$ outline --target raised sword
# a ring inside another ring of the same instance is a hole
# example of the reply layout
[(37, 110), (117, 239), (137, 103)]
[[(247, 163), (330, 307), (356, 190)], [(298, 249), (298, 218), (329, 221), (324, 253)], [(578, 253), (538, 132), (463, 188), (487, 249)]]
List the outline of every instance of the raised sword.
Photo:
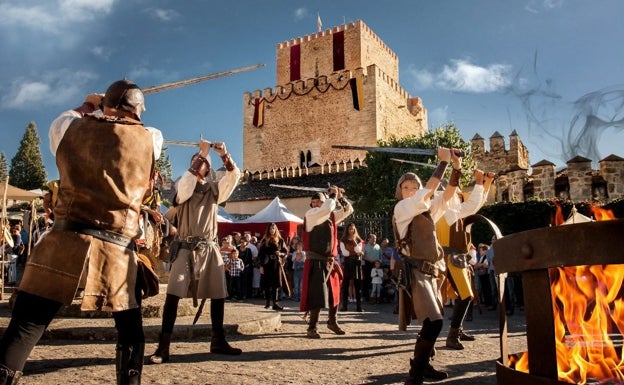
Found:
[(143, 88), (141, 90), (144, 95), (156, 93), (172, 89), (202, 82), (242, 72), (253, 70), (264, 67), (264, 64), (258, 64), (254, 65), (248, 66), (225, 71), (209, 74), (196, 77), (162, 84)]
[[(364, 146), (342, 145), (332, 145), (332, 148), (340, 149), (355, 150), (374, 152), (382, 152), (399, 154), (422, 155), (428, 155), (432, 156), (437, 155), (437, 149), (410, 148), (406, 147), (386, 147)], [(457, 150), (456, 156), (463, 157), (464, 155), (463, 151)]]

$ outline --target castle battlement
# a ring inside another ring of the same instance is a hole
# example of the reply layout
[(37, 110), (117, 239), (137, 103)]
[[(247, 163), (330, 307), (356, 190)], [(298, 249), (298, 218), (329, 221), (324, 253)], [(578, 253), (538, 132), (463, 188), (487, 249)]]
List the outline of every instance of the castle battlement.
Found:
[(477, 134), (471, 139), (471, 151), (477, 167), (483, 170), (496, 172), (499, 176), (494, 185), (495, 193), (495, 200), (499, 202), (524, 201), (531, 198), (548, 199), (558, 198), (576, 201), (594, 201), (603, 203), (614, 200), (624, 198), (624, 159), (614, 155), (610, 155), (599, 162), (600, 170), (593, 170), (591, 166), (591, 160), (580, 156), (573, 157), (566, 162), (568, 167), (558, 172), (555, 169), (555, 164), (547, 160), (542, 160), (532, 165), (529, 173), (529, 156), (528, 151), (514, 130), (509, 136), (510, 142), (508, 150), (504, 138), (500, 133), (496, 132), (489, 138), (489, 152), (486, 148), (484, 138)]
[(244, 93), (244, 102), (248, 104), (257, 99), (263, 99), (270, 103), (274, 102), (276, 98), (284, 99), (294, 92), (297, 96), (304, 96), (308, 92), (314, 88), (324, 92), (330, 87), (337, 89), (342, 89), (347, 86), (350, 79), (356, 76), (366, 76), (363, 68), (359, 68), (352, 71), (350, 70), (335, 72), (329, 75), (321, 75), (315, 78), (310, 78), (303, 80), (299, 80), (281, 85), (277, 85), (272, 88), (267, 88)]
[(376, 41), (378, 45), (386, 51), (393, 59), (398, 60), (398, 56), (386, 45), (380, 37), (361, 20), (357, 20), (356, 22), (351, 22), (315, 33), (292, 39), (277, 44), (275, 49), (280, 50), (288, 49), (293, 46), (313, 41), (317, 39), (328, 37), (338, 32), (343, 32), (349, 29), (359, 28), (367, 33), (372, 40)]
[(315, 78), (308, 78), (304, 80), (299, 80), (270, 88), (268, 87), (263, 90), (258, 90), (244, 93), (244, 102), (248, 104), (253, 103), (254, 100), (259, 99), (272, 103), (278, 98), (282, 99), (294, 92), (297, 96), (303, 96), (314, 88), (324, 92), (330, 87), (337, 89), (345, 88), (348, 84), (349, 79), (361, 76), (365, 84), (367, 82), (367, 78), (371, 73), (379, 80), (385, 83), (402, 98), (409, 100), (413, 99), (423, 108), (421, 99), (417, 97), (413, 98), (396, 80), (387, 74), (380, 68), (375, 65), (369, 65), (366, 69), (360, 68), (336, 72), (329, 75), (321, 75)]
[(351, 159), (338, 161), (328, 162), (321, 164), (316, 164), (306, 167), (293, 166), (276, 168), (268, 170), (244, 170), (242, 177), (250, 181), (254, 181), (278, 179), (291, 178), (313, 175), (321, 175), (338, 173), (350, 171), (358, 168), (364, 165), (364, 161), (357, 158), (355, 159)]

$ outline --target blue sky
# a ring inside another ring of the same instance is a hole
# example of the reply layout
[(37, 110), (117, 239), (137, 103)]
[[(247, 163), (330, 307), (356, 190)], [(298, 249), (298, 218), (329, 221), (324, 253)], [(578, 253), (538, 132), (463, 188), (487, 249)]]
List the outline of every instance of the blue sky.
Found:
[[(429, 128), (454, 121), (467, 141), (477, 133), (488, 139), (496, 130), (506, 137), (515, 129), (529, 149), (532, 164), (546, 158), (561, 167), (577, 153), (597, 161), (611, 153), (624, 157), (624, 70), (624, 22), (624, 2), (617, 0), (582, 1), (578, 0), (459, 1), (287, 0), (248, 1), (111, 0), (0, 0), (0, 149), (10, 162), (29, 122), (35, 121), (42, 141), (41, 151), (49, 178), (58, 176), (47, 138), (49, 124), (61, 112), (81, 104), (86, 93), (103, 92), (111, 82), (126, 77), (144, 87), (260, 63), (264, 68), (165, 92), (146, 96), (145, 124), (160, 128), (168, 140), (197, 140), (201, 134), (208, 140), (225, 141), (235, 160), (242, 165), (242, 93), (275, 86), (275, 44), (316, 32), (318, 14), (325, 29), (361, 18), (399, 57), (400, 83), (411, 95), (420, 96), (429, 112)], [(186, 148), (169, 148), (175, 178), (185, 170), (193, 150)]]

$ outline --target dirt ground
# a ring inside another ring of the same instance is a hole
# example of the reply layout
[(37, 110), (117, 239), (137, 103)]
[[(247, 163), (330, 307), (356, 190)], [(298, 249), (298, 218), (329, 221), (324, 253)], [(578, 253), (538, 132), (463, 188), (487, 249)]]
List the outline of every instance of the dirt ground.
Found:
[[(306, 325), (297, 309), (298, 303), (285, 300), (285, 310), (278, 313), (264, 308), (259, 300), (248, 302), (226, 302), (226, 323), (229, 331), (228, 340), (235, 346), (243, 349), (244, 353), (236, 357), (212, 355), (208, 353), (208, 334), (197, 331), (209, 329), (209, 315), (203, 315), (198, 325), (192, 326), (192, 316), (180, 317), (173, 337), (171, 362), (160, 365), (145, 365), (141, 384), (240, 384), (251, 385), (284, 384), (402, 384), (408, 370), (416, 335), (420, 327), (415, 323), (405, 331), (398, 331), (392, 304), (367, 305), (362, 313), (351, 311), (339, 313), (339, 321), (348, 334), (341, 336), (335, 335), (325, 327), (327, 312), (322, 310), (319, 332), (323, 338), (316, 340), (305, 339)], [(114, 357), (115, 353), (114, 333), (94, 334), (94, 329), (112, 331), (112, 319), (60, 318), (51, 326), (51, 330), (33, 351), (26, 365), (20, 385), (80, 384), (85, 385), (115, 383)], [(465, 323), (465, 330), (477, 336), (476, 342), (465, 342), (466, 349), (459, 351), (446, 348), (444, 342), (448, 329), (448, 320), (436, 345), (437, 353), (432, 365), (449, 372), (450, 377), (438, 384), (467, 384), (496, 385), (495, 362), (500, 355), (499, 344), (498, 316), (496, 312), (484, 310), (482, 315), (475, 311), (474, 321)], [(523, 312), (518, 312), (508, 320), (511, 352), (523, 351), (526, 343)], [(146, 318), (146, 357), (155, 350), (160, 318)], [(8, 309), (0, 312), (0, 328), (8, 323)]]

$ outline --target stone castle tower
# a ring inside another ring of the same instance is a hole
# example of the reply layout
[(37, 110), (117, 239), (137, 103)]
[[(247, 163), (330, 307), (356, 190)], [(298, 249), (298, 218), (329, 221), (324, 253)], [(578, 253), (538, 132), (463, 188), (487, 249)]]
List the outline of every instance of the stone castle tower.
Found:
[(506, 148), (505, 138), (496, 131), (489, 139), (489, 152), (486, 148), (485, 140), (477, 133), (471, 140), (472, 156), (479, 169), (496, 172), (499, 176), (494, 185), (489, 201), (503, 202), (524, 201), (531, 198), (544, 199), (562, 199), (603, 203), (624, 198), (624, 159), (612, 154), (599, 161), (600, 170), (591, 169), (591, 160), (583, 157), (577, 156), (566, 162), (567, 167), (557, 172), (555, 168), (555, 164), (547, 160), (542, 160), (530, 166), (528, 150), (514, 130), (509, 136), (509, 149)]
[(367, 26), (359, 21), (277, 44), (276, 50), (277, 86), (243, 94), (243, 168), (250, 173), (286, 168), (304, 169), (313, 165), (363, 160), (366, 152), (332, 149), (334, 144), (375, 146), (378, 140), (392, 136), (421, 135), (427, 131), (427, 114), (420, 98), (410, 96), (399, 84), (398, 56)]

